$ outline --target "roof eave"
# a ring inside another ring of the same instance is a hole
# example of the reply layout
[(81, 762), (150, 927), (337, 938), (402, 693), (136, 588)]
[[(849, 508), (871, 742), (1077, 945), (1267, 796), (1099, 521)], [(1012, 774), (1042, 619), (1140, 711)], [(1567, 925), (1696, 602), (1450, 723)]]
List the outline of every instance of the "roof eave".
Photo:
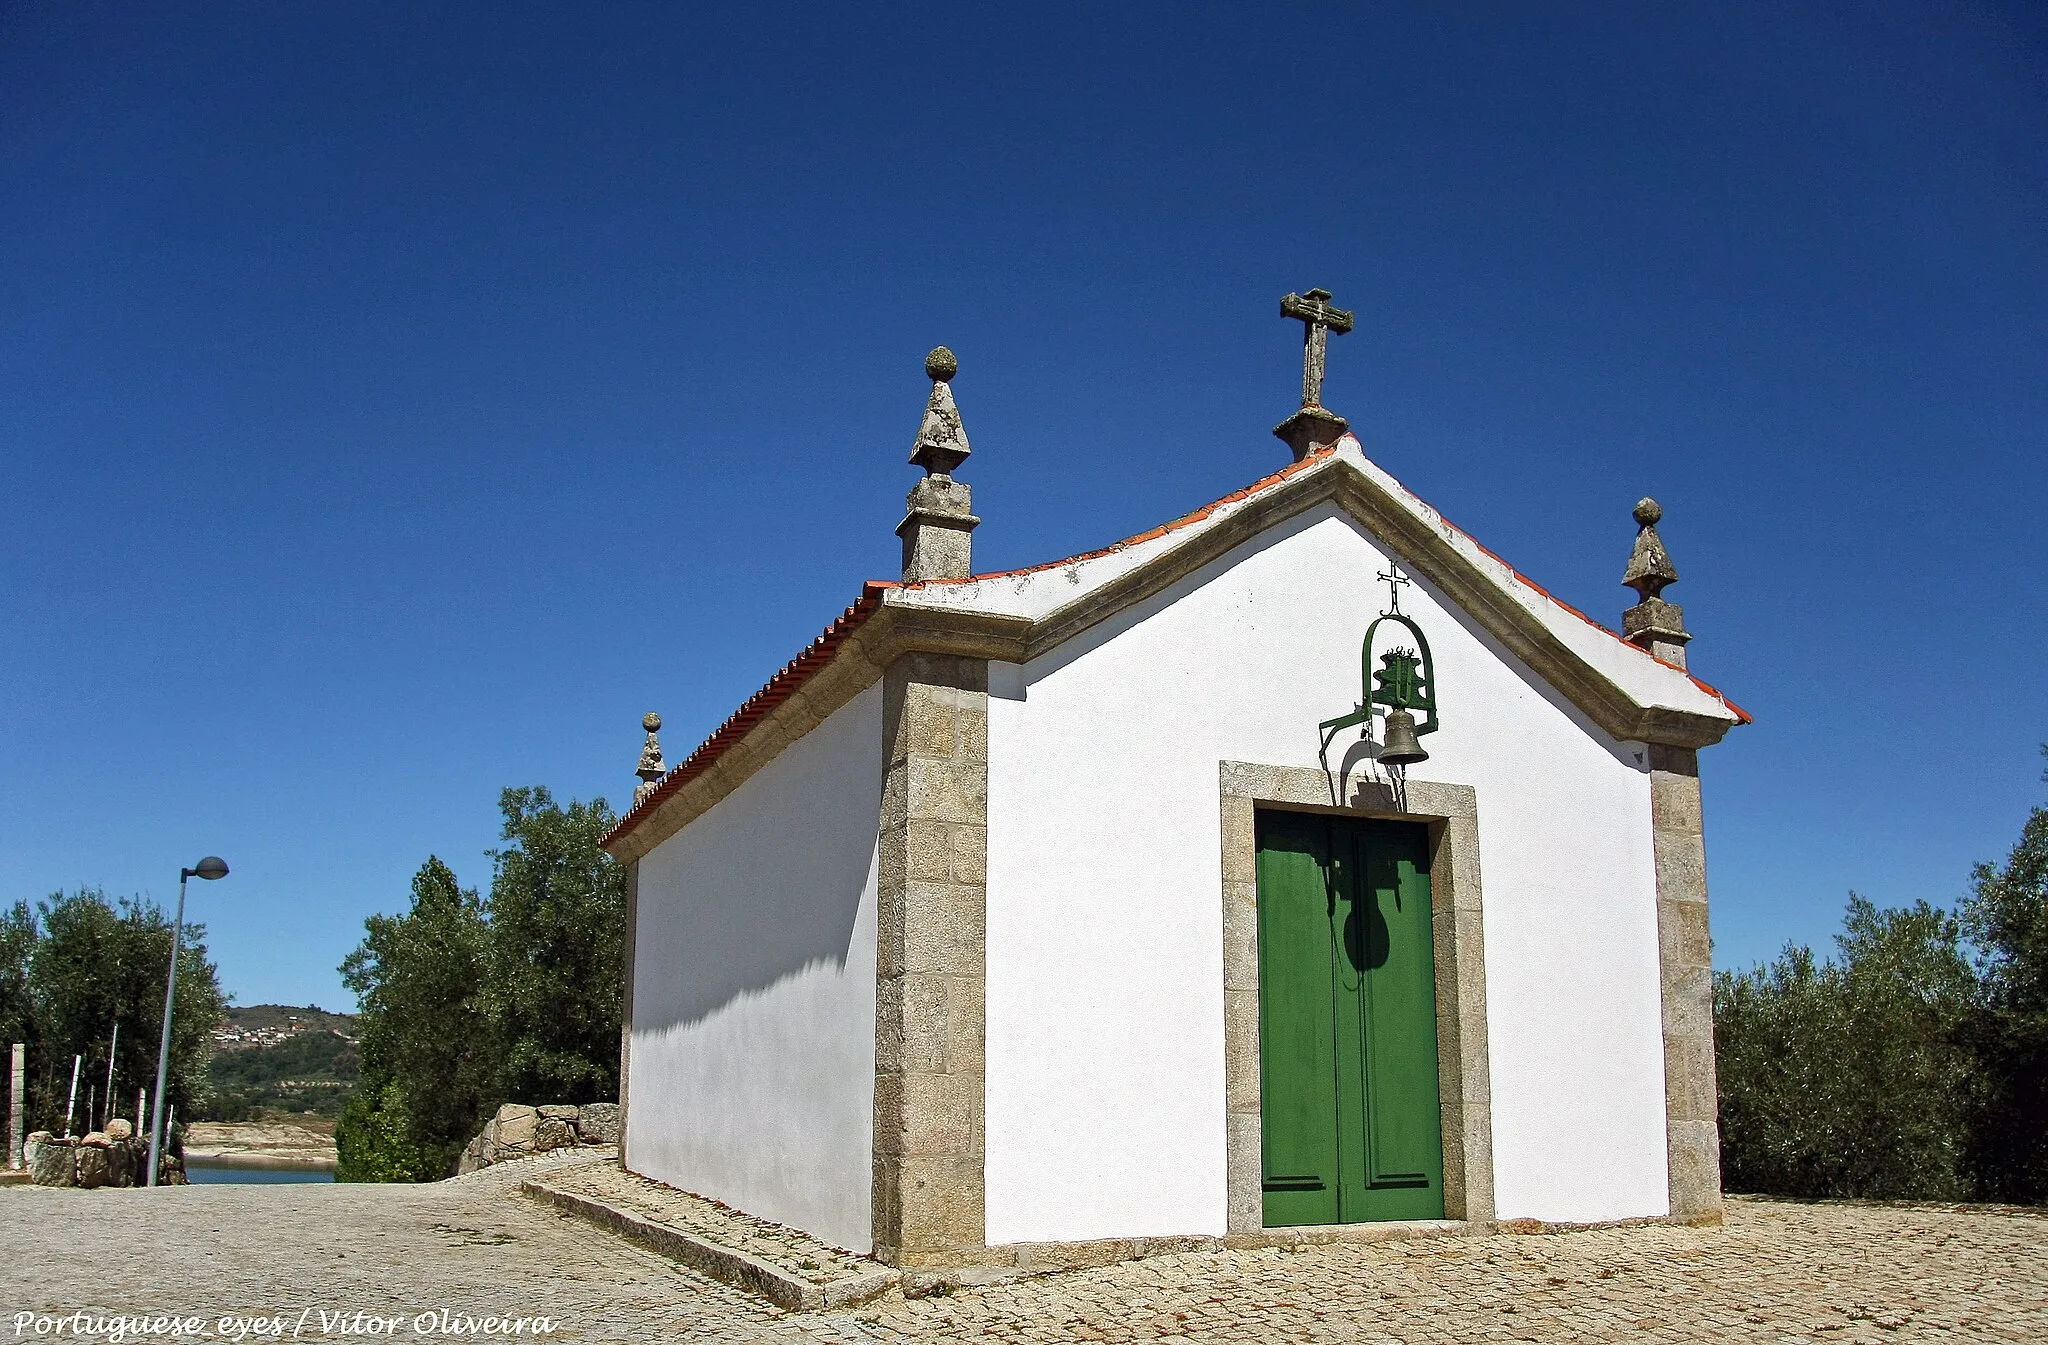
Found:
[[(929, 653), (1019, 663), (1038, 658), (1288, 518), (1329, 499), (1396, 551), (1410, 571), (1431, 583), (1612, 738), (1682, 748), (1709, 747), (1750, 716), (1708, 684), (1634, 646), (1529, 581), (1373, 465), (1348, 435), (1339, 450), (1289, 469), (1181, 521), (1120, 544), (1120, 548), (1178, 532), (1179, 541), (1038, 617), (961, 602), (961, 581), (939, 587), (870, 582), (859, 602), (663, 780), (651, 796), (628, 813), (601, 843), (619, 860), (636, 860), (706, 811), (789, 745), (880, 678), (890, 664), (907, 653)], [(1561, 637), (1537, 609), (1570, 615), (1594, 638), (1619, 646), (1624, 672), (1664, 686), (1670, 697), (1635, 695)], [(1682, 697), (1703, 708), (1668, 703)]]
[[(628, 813), (601, 841), (602, 846), (619, 861), (638, 859), (708, 810), (776, 756), (878, 680), (892, 663), (908, 653), (928, 653), (998, 661), (1022, 661), (1031, 624), (1028, 619), (970, 610), (934, 610), (900, 602), (898, 588), (871, 583), (849, 629), (814, 667), (804, 667), (801, 658), (783, 670), (793, 681), (750, 717), (746, 707), (659, 782), (656, 792)], [(774, 680), (748, 704), (767, 697), (776, 689)]]
[[(1096, 585), (1084, 587), (1072, 600), (1030, 621), (1021, 661), (1038, 658), (1118, 612), (1147, 599), (1260, 533), (1310, 508), (1330, 500), (1391, 547), (1413, 572), (1430, 582), (1615, 739), (1694, 748), (1712, 745), (1748, 716), (1703, 682), (1660, 660), (1553, 597), (1494, 556), (1383, 473), (1371, 469), (1352, 440), (1345, 447), (1188, 528), (1177, 544)], [(1581, 624), (1650, 682), (1665, 684), (1670, 698), (1644, 698), (1623, 687), (1569, 645), (1533, 607), (1541, 605)], [(890, 606), (918, 607), (923, 589), (913, 585), (890, 594)], [(921, 607), (930, 614), (964, 611), (955, 587), (944, 603)], [(1680, 698), (1711, 704), (1711, 710), (1669, 703)]]

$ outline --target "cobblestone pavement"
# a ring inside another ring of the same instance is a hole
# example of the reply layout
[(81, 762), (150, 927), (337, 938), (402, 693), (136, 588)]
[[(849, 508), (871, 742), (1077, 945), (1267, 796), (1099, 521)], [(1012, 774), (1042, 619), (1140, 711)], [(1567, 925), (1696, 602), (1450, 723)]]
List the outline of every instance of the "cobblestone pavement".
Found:
[[(2035, 1212), (1733, 1202), (1725, 1229), (1650, 1228), (1183, 1255), (815, 1316), (792, 1316), (520, 1197), (515, 1188), (544, 1158), (426, 1187), (212, 1186), (156, 1191), (0, 1189), (0, 1339), (33, 1339), (34, 1325), (17, 1333), (17, 1312), (174, 1312), (202, 1317), (211, 1330), (222, 1316), (283, 1316), (283, 1331), (251, 1331), (248, 1340), (339, 1336), (319, 1313), (383, 1313), (399, 1339), (415, 1339), (414, 1314), (432, 1311), (552, 1318), (552, 1339), (740, 1342), (1071, 1341), (1870, 1341), (2048, 1341), (2048, 1220)], [(107, 1339), (93, 1330), (63, 1338)]]

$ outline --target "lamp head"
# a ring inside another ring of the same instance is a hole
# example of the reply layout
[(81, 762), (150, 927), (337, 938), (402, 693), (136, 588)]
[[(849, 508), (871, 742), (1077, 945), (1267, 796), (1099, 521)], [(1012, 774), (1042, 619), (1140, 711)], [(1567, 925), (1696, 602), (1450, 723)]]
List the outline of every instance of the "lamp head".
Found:
[(206, 856), (194, 867), (183, 871), (182, 876), (195, 876), (208, 880), (215, 880), (228, 876), (229, 866), (217, 856)]

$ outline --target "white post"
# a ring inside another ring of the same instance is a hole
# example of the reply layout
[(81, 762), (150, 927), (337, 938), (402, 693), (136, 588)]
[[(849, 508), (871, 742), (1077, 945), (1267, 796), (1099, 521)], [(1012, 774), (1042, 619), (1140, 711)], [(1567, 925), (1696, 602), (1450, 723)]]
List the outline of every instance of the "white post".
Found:
[(67, 1102), (63, 1135), (68, 1138), (71, 1133), (71, 1122), (75, 1109), (76, 1089), (82, 1057), (75, 1054), (73, 1068)]
[(118, 1044), (119, 1023), (117, 1019), (113, 1025), (110, 1042), (106, 1076), (105, 1110), (100, 1128), (104, 1130), (106, 1122), (111, 1120), (116, 1103), (113, 1083), (115, 1064), (115, 1054)]
[(137, 1087), (137, 1100), (134, 1117), (134, 1133), (139, 1139), (142, 1135), (145, 1122), (147, 1088)]
[(17, 1170), (25, 1166), (24, 1149), (25, 1067), (25, 1044), (13, 1043), (11, 1054), (9, 1165)]

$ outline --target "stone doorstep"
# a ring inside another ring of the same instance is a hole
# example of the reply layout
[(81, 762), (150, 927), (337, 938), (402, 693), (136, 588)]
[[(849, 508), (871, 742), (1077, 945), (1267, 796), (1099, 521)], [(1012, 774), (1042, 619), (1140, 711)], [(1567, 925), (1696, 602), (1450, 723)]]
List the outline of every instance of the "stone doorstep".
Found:
[[(522, 1182), (523, 1193), (726, 1283), (758, 1294), (791, 1312), (817, 1312), (859, 1305), (899, 1290), (908, 1299), (1149, 1258), (1227, 1250), (1281, 1249), (1344, 1243), (1369, 1244), (1432, 1238), (1478, 1238), (1503, 1235), (1557, 1235), (1591, 1230), (1659, 1225), (1719, 1226), (1718, 1211), (1711, 1217), (1655, 1216), (1585, 1223), (1566, 1223), (1527, 1219), (1484, 1221), (1424, 1220), (1334, 1225), (1273, 1227), (1254, 1234), (1166, 1236), (999, 1245), (964, 1253), (957, 1263), (897, 1269), (874, 1262), (872, 1272), (835, 1278), (812, 1278), (721, 1242), (705, 1229), (686, 1229), (581, 1191), (550, 1185), (545, 1179)], [(819, 1245), (821, 1265), (849, 1254)], [(802, 1234), (775, 1225), (791, 1238), (808, 1240)], [(570, 1177), (577, 1167), (565, 1166), (557, 1176)], [(674, 1198), (701, 1201), (677, 1191)]]
[(890, 1269), (875, 1258), (829, 1245), (814, 1236), (627, 1170), (618, 1161), (601, 1161), (552, 1171), (546, 1180), (552, 1189), (582, 1196), (690, 1234), (706, 1242), (759, 1259), (796, 1278), (820, 1284), (863, 1277)]
[(822, 1282), (810, 1280), (743, 1251), (722, 1246), (700, 1232), (682, 1229), (582, 1193), (554, 1188), (541, 1179), (522, 1182), (520, 1190), (539, 1201), (585, 1219), (636, 1244), (677, 1261), (720, 1281), (758, 1294), (791, 1312), (815, 1312), (854, 1306), (875, 1299), (898, 1287), (900, 1276), (896, 1271), (880, 1266), (874, 1274)]

